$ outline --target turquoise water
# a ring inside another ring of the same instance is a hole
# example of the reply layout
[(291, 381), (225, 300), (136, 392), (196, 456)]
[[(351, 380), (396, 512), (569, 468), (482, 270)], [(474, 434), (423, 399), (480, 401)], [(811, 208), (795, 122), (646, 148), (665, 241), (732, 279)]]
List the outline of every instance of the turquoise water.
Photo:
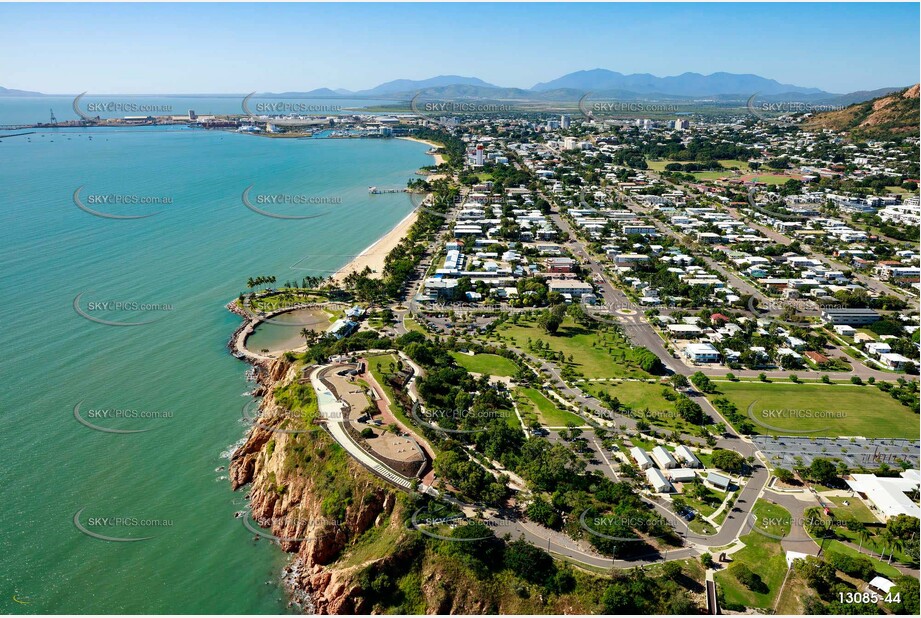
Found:
[[(399, 140), (275, 140), (224, 133), (152, 130), (53, 131), (0, 140), (0, 253), (6, 310), (2, 332), (0, 433), (3, 442), (0, 588), (0, 611), (10, 613), (270, 613), (287, 611), (278, 574), (287, 557), (264, 539), (256, 542), (233, 513), (245, 508), (244, 492), (231, 493), (221, 454), (242, 437), (246, 365), (228, 355), (224, 345), (239, 321), (222, 307), (244, 289), (247, 277), (274, 274), (280, 282), (319, 270), (335, 270), (401, 220), (412, 207), (403, 194), (368, 196), (367, 186), (403, 186), (418, 168), (431, 162), (425, 145)], [(313, 219), (287, 220), (258, 215), (242, 205), (241, 192), (252, 184), (253, 194), (286, 193), (342, 199), (325, 205), (261, 206), (274, 212), (324, 214)], [(114, 220), (89, 215), (74, 204), (73, 192), (82, 185), (81, 199), (108, 194), (169, 197), (171, 202), (154, 205), (92, 205), (113, 214), (160, 214), (142, 219)], [(81, 417), (100, 427), (151, 431), (118, 435), (89, 429), (73, 418), (77, 404)], [(79, 532), (73, 519), (82, 510), (78, 523), (90, 532), (116, 538), (152, 537), (140, 542), (104, 541)], [(151, 323), (135, 326), (110, 326), (77, 315), (73, 299), (82, 293), (77, 307), (93, 320)], [(103, 409), (139, 410), (141, 418), (99, 417)], [(124, 303), (120, 308), (94, 306), (109, 301)]]

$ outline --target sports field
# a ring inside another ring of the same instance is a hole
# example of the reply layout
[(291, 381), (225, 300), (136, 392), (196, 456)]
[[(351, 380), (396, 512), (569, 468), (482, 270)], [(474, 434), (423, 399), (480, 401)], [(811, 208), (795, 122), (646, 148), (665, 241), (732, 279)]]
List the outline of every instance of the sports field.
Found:
[(751, 418), (760, 432), (769, 435), (790, 435), (790, 429), (799, 433), (793, 435), (832, 437), (857, 436), (872, 438), (904, 438), (917, 439), (919, 415), (873, 386), (856, 386), (848, 384), (794, 383), (719, 382), (718, 389), (721, 395), (710, 395), (709, 400), (723, 395), (738, 407), (739, 412)]

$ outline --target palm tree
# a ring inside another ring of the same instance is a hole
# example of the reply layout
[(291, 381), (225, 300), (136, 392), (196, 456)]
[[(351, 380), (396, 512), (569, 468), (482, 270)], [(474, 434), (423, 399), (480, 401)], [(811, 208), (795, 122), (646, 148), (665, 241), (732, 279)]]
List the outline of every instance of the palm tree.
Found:
[(857, 531), (859, 542), (859, 548), (862, 548), (863, 543), (869, 542), (871, 535), (869, 531), (865, 525), (861, 524)]
[(902, 539), (896, 535), (891, 535), (890, 548), (890, 555), (888, 563), (891, 564), (894, 555), (894, 551), (901, 551), (904, 546), (903, 538)]
[(888, 529), (884, 529), (877, 535), (877, 539), (881, 548), (880, 557), (881, 561), (884, 558), (885, 550), (891, 547), (894, 537)]

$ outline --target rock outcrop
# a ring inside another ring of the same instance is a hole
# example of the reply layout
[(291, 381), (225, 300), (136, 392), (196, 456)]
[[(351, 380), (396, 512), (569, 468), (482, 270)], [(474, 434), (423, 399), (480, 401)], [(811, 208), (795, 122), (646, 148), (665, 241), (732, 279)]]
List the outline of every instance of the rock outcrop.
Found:
[[(334, 564), (357, 538), (374, 526), (399, 526), (399, 517), (390, 518), (398, 504), (398, 493), (349, 458), (335, 466), (323, 460), (338, 448), (323, 428), (317, 425), (293, 426), (286, 422), (292, 416), (275, 401), (274, 386), (298, 380), (300, 372), (280, 358), (259, 374), (265, 394), (257, 421), (250, 430), (245, 442), (232, 456), (228, 473), (234, 490), (251, 483), (248, 496), (253, 519), (275, 537), (284, 551), (296, 554), (287, 570), (285, 580), (295, 598), (306, 598), (313, 611), (323, 614), (370, 613), (371, 609), (361, 593), (357, 575), (370, 565), (392, 559), (393, 555), (377, 557), (357, 564), (339, 565)], [(327, 476), (343, 473), (348, 477), (331, 479)]]

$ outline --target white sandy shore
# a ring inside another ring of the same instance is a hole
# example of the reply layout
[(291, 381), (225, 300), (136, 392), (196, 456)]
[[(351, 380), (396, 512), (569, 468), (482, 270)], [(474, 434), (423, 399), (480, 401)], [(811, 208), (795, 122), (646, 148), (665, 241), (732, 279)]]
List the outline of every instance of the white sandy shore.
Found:
[[(363, 270), (368, 266), (372, 271), (372, 278), (380, 278), (385, 264), (385, 258), (400, 242), (406, 235), (408, 231), (418, 217), (418, 208), (410, 213), (392, 229), (335, 273), (332, 277), (333, 281), (341, 283), (349, 273)], [(440, 147), (435, 143), (410, 137), (401, 137), (401, 139), (423, 143), (434, 148)], [(445, 161), (443, 155), (433, 155), (437, 166)]]
[[(437, 149), (441, 147), (441, 146), (433, 142), (412, 137), (400, 137), (397, 139), (401, 139), (425, 144), (429, 146), (433, 149)], [(441, 154), (434, 154), (435, 164), (436, 166), (445, 163), (445, 157)]]
[(385, 259), (389, 252), (399, 244), (418, 217), (418, 210), (413, 210), (389, 232), (366, 249), (333, 275), (332, 280), (341, 283), (349, 273), (363, 270), (367, 266), (373, 271), (372, 278), (380, 278), (385, 264)]

